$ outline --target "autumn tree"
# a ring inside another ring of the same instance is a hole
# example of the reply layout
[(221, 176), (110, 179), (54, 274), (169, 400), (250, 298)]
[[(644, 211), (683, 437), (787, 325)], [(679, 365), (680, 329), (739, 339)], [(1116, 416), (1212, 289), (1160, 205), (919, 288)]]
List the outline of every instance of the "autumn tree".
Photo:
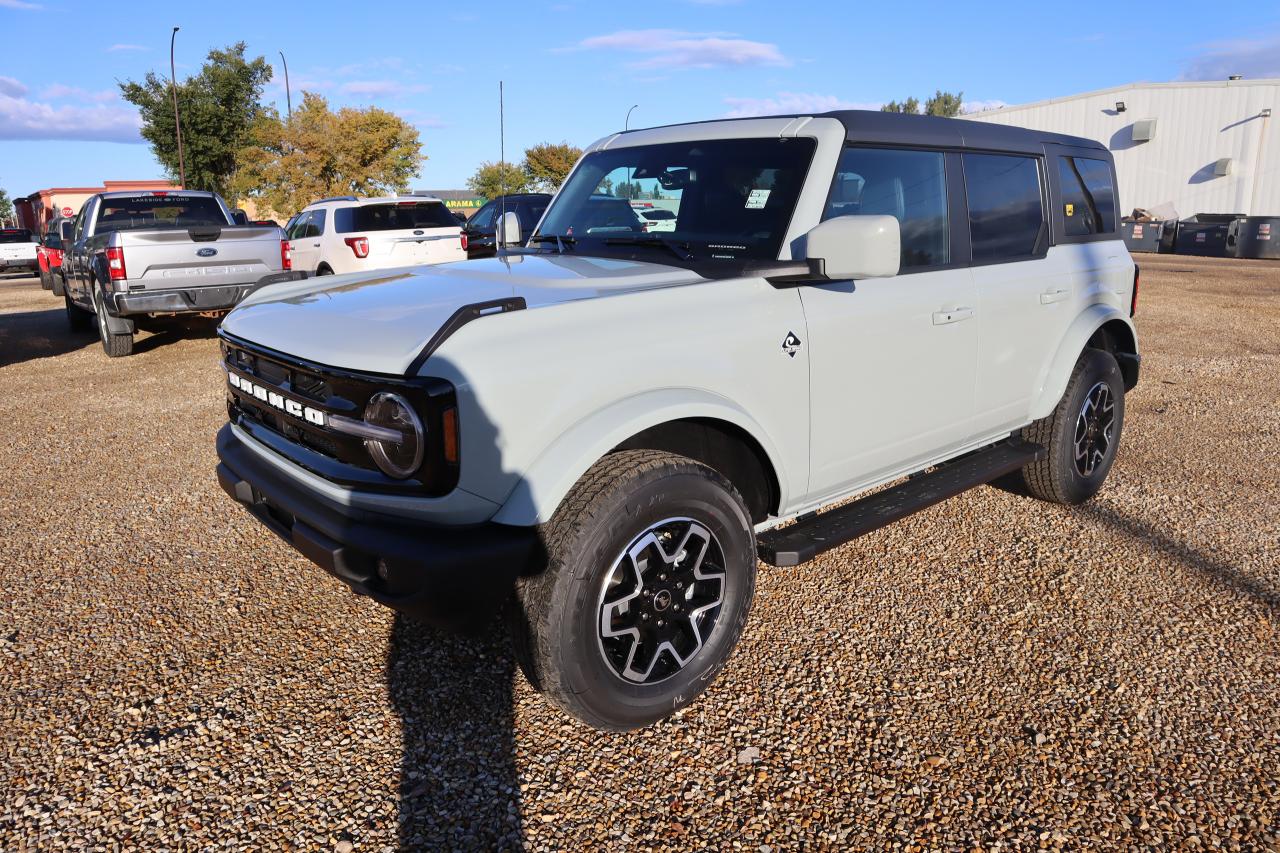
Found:
[(15, 218), (14, 208), (8, 193), (4, 188), (0, 188), (0, 223), (6, 223)]
[(919, 114), (920, 110), (920, 105), (918, 100), (913, 97), (909, 97), (902, 102), (892, 101), (881, 107), (881, 111), (895, 113)]
[[(229, 181), (236, 168), (236, 153), (247, 143), (250, 132), (264, 110), (261, 101), (263, 87), (272, 78), (271, 68), (262, 56), (246, 61), (244, 43), (240, 42), (221, 50), (211, 50), (200, 72), (177, 84), (187, 188), (213, 191), (229, 196)], [(179, 179), (179, 156), (170, 81), (149, 71), (143, 82), (127, 81), (119, 84), (123, 98), (138, 107), (142, 122), (141, 134), (151, 145), (152, 151), (172, 179)]]
[(522, 168), (527, 176), (527, 186), (538, 191), (553, 193), (561, 186), (575, 164), (582, 155), (582, 150), (565, 142), (558, 144), (544, 143), (526, 149)]
[(529, 190), (529, 176), (521, 164), (485, 162), (480, 165), (474, 175), (467, 180), (468, 187), (477, 195), (486, 199), (492, 199), (504, 194), (520, 193)]
[(234, 193), (249, 197), (258, 205), (285, 219), (317, 199), (338, 195), (372, 196), (407, 190), (409, 179), (418, 174), (422, 160), (418, 130), (399, 116), (378, 107), (330, 109), (325, 98), (305, 91), (302, 104), (289, 119), (282, 119), (274, 109), (264, 110), (253, 127), (248, 143), (236, 155), (236, 171), (231, 184)]

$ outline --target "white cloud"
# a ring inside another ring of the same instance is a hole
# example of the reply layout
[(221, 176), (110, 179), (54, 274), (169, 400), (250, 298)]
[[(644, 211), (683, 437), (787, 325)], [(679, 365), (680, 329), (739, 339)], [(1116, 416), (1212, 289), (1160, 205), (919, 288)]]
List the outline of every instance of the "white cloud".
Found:
[(138, 51), (145, 51), (149, 49), (145, 46), (136, 44), (122, 43), (116, 43), (118, 44), (113, 44), (107, 48), (107, 52)]
[(1238, 74), (1248, 78), (1280, 77), (1280, 34), (1253, 39), (1239, 39), (1208, 44), (1202, 54), (1187, 61), (1180, 79), (1189, 80), (1226, 80), (1229, 76)]
[(609, 50), (648, 55), (649, 58), (629, 64), (635, 69), (738, 67), (753, 66), (787, 66), (791, 64), (774, 44), (736, 38), (730, 33), (711, 32), (700, 33), (663, 29), (625, 30), (584, 39), (575, 48), (585, 50)]
[(78, 87), (69, 86), (59, 83), (54, 83), (41, 90), (40, 97), (49, 100), (73, 100), (94, 103), (108, 103), (118, 100), (118, 91), (109, 89), (91, 92)]
[(1009, 106), (1008, 102), (998, 99), (987, 99), (983, 100), (963, 101), (961, 107), (962, 113), (966, 114), (999, 109)]
[(92, 106), (55, 105), (8, 94), (0, 90), (0, 140), (74, 140), (137, 143), (143, 141), (139, 133), (141, 122), (135, 108), (118, 105), (97, 104)]
[(0, 76), (0, 95), (12, 97), (20, 97), (26, 95), (28, 91), (28, 87), (13, 77)]
[(0, 0), (0, 8), (7, 8), (19, 10), (38, 10), (44, 8), (41, 4), (26, 2), (23, 0)]
[(728, 107), (727, 117), (744, 117), (785, 114), (811, 114), (839, 110), (879, 110), (882, 104), (878, 102), (853, 102), (841, 99), (837, 96), (813, 93), (778, 92), (774, 97), (761, 98), (739, 97), (728, 97), (723, 100)]
[(338, 89), (343, 94), (373, 97), (392, 97), (428, 91), (430, 87), (424, 84), (408, 84), (395, 80), (356, 80), (343, 83)]

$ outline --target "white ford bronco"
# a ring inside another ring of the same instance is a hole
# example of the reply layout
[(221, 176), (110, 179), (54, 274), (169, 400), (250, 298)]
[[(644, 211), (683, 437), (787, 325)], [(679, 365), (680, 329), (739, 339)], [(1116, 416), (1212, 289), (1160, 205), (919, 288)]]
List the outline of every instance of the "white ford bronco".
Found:
[[(1119, 235), (1113, 158), (1090, 140), (964, 121), (870, 111), (692, 123), (614, 134), (590, 146), (532, 233), (521, 239), (513, 216), (499, 230), (510, 249), (491, 259), (345, 275), (280, 285), (250, 295), (220, 326), (230, 422), (218, 433), (219, 483), (257, 518), (355, 591), (440, 626), (478, 625), (504, 607), (523, 671), (551, 702), (595, 727), (622, 731), (655, 722), (692, 701), (722, 669), (746, 624), (758, 562), (791, 566), (971, 487), (1018, 473), (1031, 496), (1060, 503), (1084, 502), (1099, 489), (1117, 455), (1127, 391), (1138, 382), (1139, 360), (1133, 322), (1138, 273)], [(650, 198), (675, 213), (674, 228), (653, 234), (624, 201)]]

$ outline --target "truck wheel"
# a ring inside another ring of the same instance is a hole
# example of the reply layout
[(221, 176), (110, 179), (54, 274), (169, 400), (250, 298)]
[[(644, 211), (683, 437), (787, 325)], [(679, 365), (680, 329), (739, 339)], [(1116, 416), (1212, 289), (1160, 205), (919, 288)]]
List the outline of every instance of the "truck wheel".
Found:
[(81, 308), (72, 301), (69, 295), (64, 292), (63, 295), (68, 325), (72, 332), (86, 332), (93, 329), (93, 317), (92, 313)]
[(56, 297), (60, 297), (65, 296), (65, 290), (64, 281), (61, 272), (56, 272), (50, 270), (51, 289)]
[(1028, 441), (1040, 444), (1048, 450), (1045, 458), (1022, 469), (1024, 484), (1033, 496), (1056, 503), (1079, 504), (1092, 497), (1101, 487), (1115, 459), (1121, 436), (1124, 414), (1124, 382), (1116, 358), (1107, 351), (1089, 348), (1084, 351), (1077, 362), (1063, 397), (1052, 414), (1024, 429), (1023, 436)]
[(595, 728), (617, 731), (632, 730), (664, 718), (691, 702), (717, 676), (741, 635), (754, 593), (756, 560), (754, 528), (742, 499), (731, 483), (713, 469), (685, 457), (648, 449), (609, 454), (582, 476), (545, 529), (546, 570), (519, 583), (512, 627), (518, 657), (529, 681), (555, 705)]
[(104, 350), (108, 357), (116, 358), (131, 355), (133, 348), (134, 334), (114, 334), (109, 329), (104, 301), (100, 290), (95, 288), (94, 293), (95, 313), (99, 335)]
[(42, 289), (48, 290), (52, 290), (52, 276), (48, 270), (40, 268), (38, 272)]

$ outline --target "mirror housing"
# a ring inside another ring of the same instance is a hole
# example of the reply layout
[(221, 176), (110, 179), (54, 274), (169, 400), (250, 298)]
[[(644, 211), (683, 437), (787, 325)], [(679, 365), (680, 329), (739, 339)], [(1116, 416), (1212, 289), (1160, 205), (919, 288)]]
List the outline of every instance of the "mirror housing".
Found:
[(521, 229), (517, 214), (513, 211), (507, 211), (501, 218), (498, 223), (496, 235), (496, 241), (499, 246), (516, 245), (521, 243)]
[(74, 232), (74, 223), (70, 220), (65, 220), (60, 224), (61, 237), (64, 244), (68, 244), (72, 241)]
[(900, 224), (895, 217), (888, 215), (849, 215), (832, 218), (819, 224), (797, 241), (800, 252), (795, 256), (809, 262), (809, 268), (819, 270), (828, 280), (845, 280), (896, 276), (899, 271), (901, 255)]
[(238, 208), (232, 211), (232, 220), (235, 225), (240, 226), (248, 225), (248, 219), (246, 211)]

